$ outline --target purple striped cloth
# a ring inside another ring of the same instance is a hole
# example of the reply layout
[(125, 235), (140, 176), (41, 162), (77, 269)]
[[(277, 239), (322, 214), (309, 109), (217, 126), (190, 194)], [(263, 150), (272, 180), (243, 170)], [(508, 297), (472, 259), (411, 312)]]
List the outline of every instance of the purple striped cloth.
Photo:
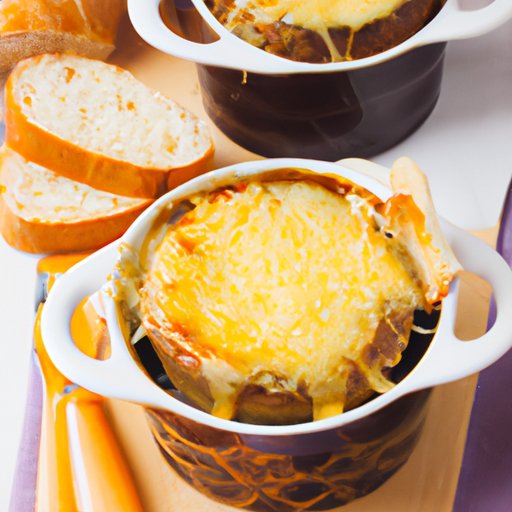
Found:
[(9, 512), (34, 512), (36, 504), (36, 495), (37, 473), (42, 415), (42, 379), (35, 352), (32, 352), (30, 367), (27, 398), (24, 422), (12, 489), (9, 508)]
[[(470, 421), (464, 456), (454, 506), (454, 512), (512, 512), (512, 350), (496, 363), (482, 372), (479, 377)], [(512, 267), (512, 181), (504, 205), (497, 246), (498, 250)], [(495, 317), (495, 309), (491, 308), (489, 326), (493, 324)]]

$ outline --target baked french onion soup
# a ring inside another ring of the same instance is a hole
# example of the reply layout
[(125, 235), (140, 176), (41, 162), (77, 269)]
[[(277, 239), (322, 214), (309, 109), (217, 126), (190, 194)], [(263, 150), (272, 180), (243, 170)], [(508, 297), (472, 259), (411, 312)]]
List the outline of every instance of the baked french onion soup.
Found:
[(397, 365), (408, 342), (415, 310), (430, 310), (446, 293), (457, 264), (443, 257), (444, 248), (436, 242), (437, 232), (429, 234), (426, 216), (409, 194), (396, 193), (385, 204), (368, 191), (343, 178), (320, 176), (300, 170), (284, 169), (265, 176), (187, 198), (153, 226), (140, 258), (141, 268), (137, 288), (136, 316), (142, 322), (138, 330), (148, 335), (173, 385), (197, 406), (217, 416), (251, 423), (286, 424), (322, 419), (356, 407), (376, 393), (384, 393), (394, 385), (388, 378), (389, 370)]
[(297, 61), (312, 62), (335, 62), (363, 58), (382, 52), (406, 40), (423, 27), (438, 11), (445, 0), (315, 0), (304, 2), (293, 0), (254, 0), (250, 2), (243, 0), (207, 0), (206, 3), (210, 10), (224, 26), (245, 41), (268, 52)]

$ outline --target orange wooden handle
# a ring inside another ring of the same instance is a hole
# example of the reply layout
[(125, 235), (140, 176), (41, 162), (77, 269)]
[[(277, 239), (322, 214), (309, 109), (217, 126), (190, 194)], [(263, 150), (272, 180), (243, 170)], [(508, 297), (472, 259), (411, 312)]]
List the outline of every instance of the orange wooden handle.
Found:
[(40, 317), (42, 308), (40, 307), (36, 319), (34, 333), (34, 341), (41, 367), (44, 382), (43, 419), (38, 476), (37, 503), (36, 510), (58, 512), (90, 511), (97, 512), (109, 511), (142, 512), (143, 508), (134, 483), (121, 450), (105, 414), (103, 398), (76, 386), (67, 380), (51, 362), (43, 345), (40, 332)]
[[(90, 400), (82, 396), (77, 396), (67, 404), (67, 422), (71, 461), (74, 475), (79, 503), (83, 504), (87, 503), (91, 505), (89, 509), (97, 512), (106, 511), (142, 512), (143, 509), (125, 459), (105, 414), (103, 401)], [(85, 506), (80, 510), (86, 510)]]

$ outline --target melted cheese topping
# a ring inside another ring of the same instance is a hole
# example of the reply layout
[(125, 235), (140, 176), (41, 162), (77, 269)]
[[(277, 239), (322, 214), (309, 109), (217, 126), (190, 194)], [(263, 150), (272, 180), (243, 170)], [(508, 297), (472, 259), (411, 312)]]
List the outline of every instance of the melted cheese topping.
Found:
[(366, 24), (380, 18), (388, 16), (397, 8), (404, 3), (404, 0), (310, 0), (306, 2), (299, 2), (295, 0), (254, 0), (250, 2), (239, 0), (234, 3), (237, 11), (244, 10), (255, 16), (255, 21), (262, 23), (271, 23), (282, 20), (287, 23), (320, 32), (325, 29), (345, 26), (358, 30)]
[[(344, 196), (308, 181), (250, 183), (243, 192), (223, 191), (214, 196), (195, 199), (196, 208), (184, 216), (176, 225), (170, 227), (155, 251), (142, 293), (142, 310), (157, 307), (167, 326), (185, 336), (189, 343), (228, 363), (240, 376), (240, 387), (265, 374), (271, 374), (289, 382), (292, 390), (304, 384), (317, 409), (341, 412), (347, 375), (347, 360), (358, 361), (365, 346), (373, 340), (379, 322), (392, 310), (417, 307), (421, 302), (421, 292), (409, 273), (388, 249), (384, 235), (377, 231), (371, 217), (373, 210), (370, 200), (351, 193)], [(213, 399), (226, 402), (225, 390)]]
[[(297, 2), (297, 0), (236, 0), (228, 4), (229, 12), (222, 10), (222, 22), (229, 30), (233, 30), (239, 25), (243, 25), (249, 21), (255, 25), (270, 25), (280, 22), (310, 30), (316, 32), (324, 41), (329, 51), (333, 62), (351, 59), (351, 46), (354, 32), (358, 31), (364, 26), (375, 21), (389, 16), (408, 0), (311, 0), (307, 2)], [(348, 27), (351, 31), (345, 56), (340, 54), (330, 34), (330, 28)]]

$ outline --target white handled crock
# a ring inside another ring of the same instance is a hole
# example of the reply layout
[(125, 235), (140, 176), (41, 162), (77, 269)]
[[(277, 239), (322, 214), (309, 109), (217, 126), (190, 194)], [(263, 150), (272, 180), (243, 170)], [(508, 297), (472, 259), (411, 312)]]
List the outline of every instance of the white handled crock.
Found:
[[(105, 396), (135, 402), (153, 408), (166, 409), (197, 422), (228, 431), (244, 434), (267, 435), (286, 435), (307, 433), (336, 428), (366, 416), (384, 407), (405, 394), (459, 379), (481, 370), (491, 364), (512, 347), (512, 272), (507, 264), (495, 251), (478, 239), (444, 221), (442, 227), (449, 242), (465, 269), (482, 277), (492, 285), (497, 308), (497, 320), (489, 331), (478, 339), (464, 342), (457, 339), (453, 331), (457, 307), (457, 281), (452, 284), (449, 295), (445, 298), (437, 331), (427, 351), (414, 370), (391, 390), (352, 410), (324, 420), (289, 426), (265, 426), (245, 424), (217, 418), (189, 406), (172, 397), (151, 381), (141, 370), (131, 355), (118, 323), (118, 309), (112, 298), (110, 284), (105, 285), (118, 259), (128, 252), (119, 250), (121, 246), (129, 246), (136, 253), (157, 216), (164, 209), (199, 191), (206, 191), (275, 169), (290, 168), (308, 169), (318, 173), (343, 176), (365, 187), (384, 200), (390, 195), (390, 190), (385, 184), (388, 176), (377, 166), (359, 161), (347, 161), (347, 165), (300, 159), (271, 159), (239, 164), (208, 173), (192, 180), (163, 196), (139, 217), (121, 240), (110, 245), (85, 260), (61, 277), (54, 286), (43, 309), (41, 329), (44, 342), (51, 359), (60, 371), (72, 381), (85, 388)], [(80, 300), (103, 288), (107, 323), (111, 338), (112, 350), (110, 359), (102, 361), (89, 358), (76, 347), (70, 335), (70, 319)]]
[(398, 45), (384, 52), (366, 58), (350, 61), (317, 64), (298, 62), (276, 56), (255, 47), (245, 42), (230, 32), (216, 19), (202, 0), (192, 0), (195, 7), (205, 21), (218, 36), (218, 40), (208, 44), (196, 43), (179, 36), (168, 28), (161, 19), (159, 11), (160, 0), (128, 0), (129, 15), (133, 25), (141, 37), (152, 46), (168, 54), (202, 64), (266, 74), (320, 73), (325, 72), (346, 71), (375, 65), (398, 56), (410, 50), (433, 43), (469, 38), (481, 35), (496, 28), (512, 17), (512, 0), (495, 0), (487, 6), (471, 11), (461, 9), (457, 0), (448, 0), (432, 21), (410, 38)]

